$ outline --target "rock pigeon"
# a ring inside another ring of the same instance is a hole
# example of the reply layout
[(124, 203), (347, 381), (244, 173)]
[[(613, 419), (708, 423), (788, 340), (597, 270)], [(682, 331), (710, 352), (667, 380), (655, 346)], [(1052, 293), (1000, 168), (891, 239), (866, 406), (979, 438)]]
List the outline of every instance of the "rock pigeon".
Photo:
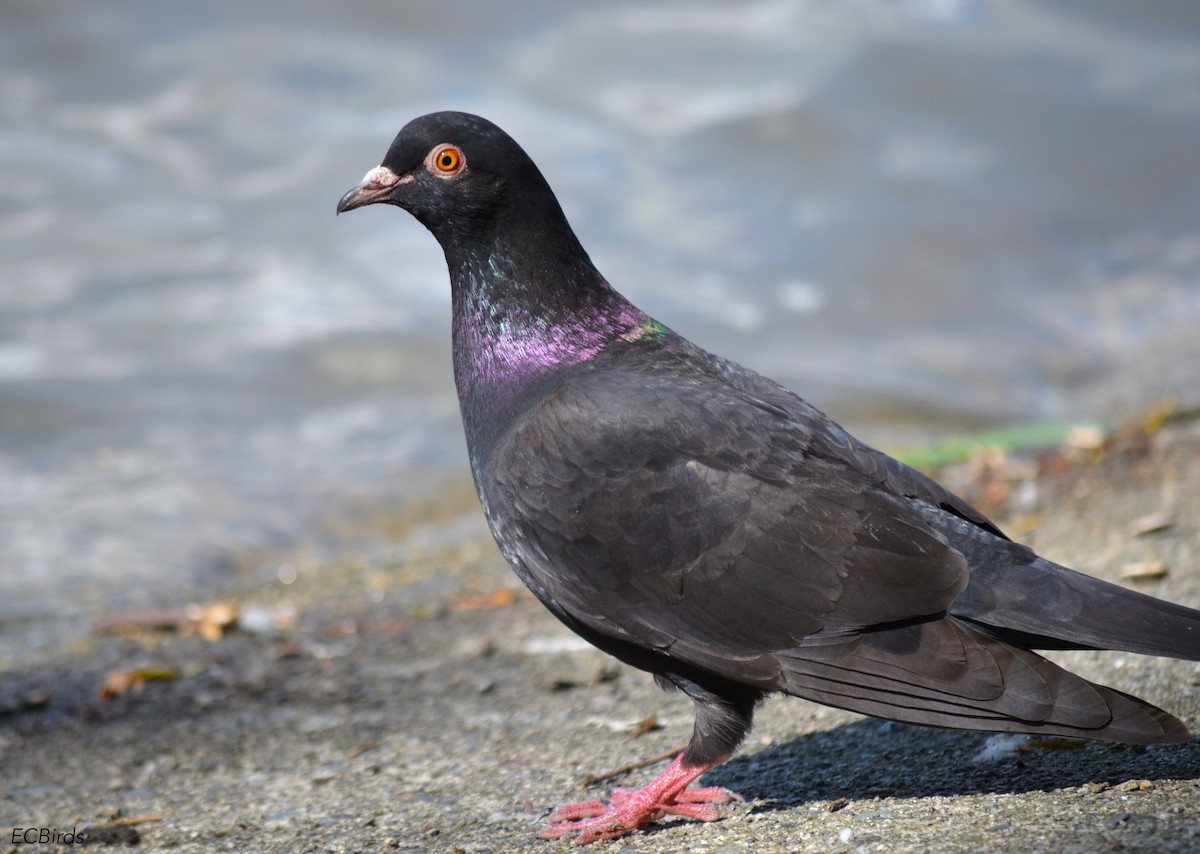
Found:
[(511, 567), (554, 615), (597, 648), (687, 694), (695, 704), (694, 734), (685, 750), (649, 786), (616, 790), (608, 800), (566, 805), (552, 812), (541, 835), (556, 839), (577, 832), (577, 843), (614, 839), (667, 815), (714, 821), (734, 795), (721, 788), (687, 788), (704, 773), (730, 757), (748, 732), (757, 703), (778, 692), (904, 723), (1150, 744), (1183, 742), (1191, 736), (1181, 721), (1144, 701), (1078, 677), (1036, 654), (1033, 649), (1111, 649), (1200, 661), (1200, 612), (1118, 587), (1052, 563), (1008, 538), (991, 520), (927, 476), (856, 440), (819, 410), (771, 380), (695, 346), (627, 301), (594, 267), (538, 168), (514, 140), (486, 119), (453, 111), (416, 118), (401, 130), (381, 163), (338, 202), (338, 213), (381, 202), (403, 208), (434, 234), (444, 252), (451, 280), (454, 372), (474, 480), (491, 532)]

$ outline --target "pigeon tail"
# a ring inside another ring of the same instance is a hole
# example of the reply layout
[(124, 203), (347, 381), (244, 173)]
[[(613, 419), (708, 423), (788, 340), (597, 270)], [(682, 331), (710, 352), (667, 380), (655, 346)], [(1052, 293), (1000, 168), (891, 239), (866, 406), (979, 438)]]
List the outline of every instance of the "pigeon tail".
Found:
[(968, 585), (950, 606), (950, 613), (974, 624), (981, 631), (1008, 642), (1036, 649), (1079, 649), (1112, 650), (1200, 661), (1200, 611), (1159, 599), (1075, 571), (1040, 557), (1026, 546), (998, 538), (987, 531), (940, 508), (920, 504), (924, 517), (966, 557), (971, 568)]
[(980, 633), (968, 623), (949, 617), (922, 623), (874, 632), (821, 648), (819, 656), (803, 648), (794, 655), (780, 654), (787, 693), (833, 706), (901, 722), (946, 728), (1066, 736), (1113, 742), (1149, 744), (1180, 743), (1192, 737), (1183, 723), (1163, 710), (1130, 695), (1088, 681), (1031, 652)]

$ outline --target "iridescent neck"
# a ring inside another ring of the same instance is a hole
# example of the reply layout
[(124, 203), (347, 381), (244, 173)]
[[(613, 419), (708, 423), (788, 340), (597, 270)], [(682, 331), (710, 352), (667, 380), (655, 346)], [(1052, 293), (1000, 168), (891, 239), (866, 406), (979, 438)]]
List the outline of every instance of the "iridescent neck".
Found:
[(553, 281), (547, 281), (535, 271), (514, 271), (491, 255), (481, 261), (466, 258), (452, 276), (454, 308), (454, 367), (459, 396), (468, 423), (502, 421), (522, 397), (540, 381), (574, 365), (588, 362), (616, 342), (636, 340), (654, 321), (623, 298), (595, 270), (585, 256), (572, 268), (555, 268)]
[(589, 282), (572, 281), (550, 284), (574, 292), (563, 294), (528, 281), (516, 280), (491, 257), (484, 265), (468, 265), (455, 277), (454, 298), (455, 367), (460, 393), (478, 392), (480, 385), (497, 388), (521, 384), (536, 375), (591, 359), (609, 343), (640, 328), (649, 318), (612, 289), (594, 270), (587, 270), (595, 279)]

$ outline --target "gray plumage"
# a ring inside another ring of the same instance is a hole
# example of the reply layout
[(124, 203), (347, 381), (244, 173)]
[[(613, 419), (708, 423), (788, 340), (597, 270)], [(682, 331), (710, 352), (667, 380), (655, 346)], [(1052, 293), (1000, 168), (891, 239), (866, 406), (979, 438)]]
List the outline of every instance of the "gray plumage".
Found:
[[(690, 774), (728, 758), (746, 734), (757, 701), (777, 691), (892, 720), (943, 727), (1049, 734), (1138, 743), (1177, 743), (1190, 737), (1181, 721), (1144, 701), (1078, 677), (1037, 655), (1033, 649), (1114, 649), (1200, 661), (1200, 613), (1064, 569), (1010, 540), (987, 518), (929, 478), (856, 440), (814, 407), (774, 382), (692, 345), (630, 304), (600, 276), (573, 234), (548, 184), (518, 145), (489, 121), (456, 112), (419, 118), (401, 130), (382, 165), (339, 203), (339, 212), (379, 201), (406, 208), (434, 233), (446, 254), (453, 289), (455, 372), (475, 481), (494, 537), (513, 568), (557, 618), (599, 648), (683, 690), (696, 702), (696, 729), (680, 766)], [(621, 817), (589, 837), (605, 839), (624, 831)]]

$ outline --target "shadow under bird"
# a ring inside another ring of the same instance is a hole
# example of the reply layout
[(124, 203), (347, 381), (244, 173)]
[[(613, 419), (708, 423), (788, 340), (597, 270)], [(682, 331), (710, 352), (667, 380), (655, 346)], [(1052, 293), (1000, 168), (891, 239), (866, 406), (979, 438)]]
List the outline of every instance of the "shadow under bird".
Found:
[(594, 268), (537, 166), (511, 138), (488, 120), (453, 111), (417, 118), (401, 130), (381, 163), (338, 202), (338, 213), (381, 202), (405, 209), (434, 234), (445, 253), (452, 287), (454, 371), (474, 479), (490, 529), (511, 567), (555, 616), (596, 647), (686, 693), (695, 703), (694, 733), (686, 749), (652, 782), (640, 790), (616, 789), (609, 800), (559, 806), (541, 834), (553, 839), (577, 832), (578, 843), (616, 838), (668, 814), (712, 821), (735, 795), (721, 788), (687, 788), (702, 774), (730, 758), (750, 728), (756, 704), (775, 691), (890, 720), (941, 727), (1065, 736), (1143, 744), (1178, 743), (1191, 737), (1181, 721), (1145, 701), (1076, 676), (1036, 654), (1033, 649), (1110, 649), (1200, 661), (1200, 613), (1060, 567), (1010, 539), (984, 515), (921, 473), (860, 442), (818, 410), (775, 382), (693, 345), (631, 304)]

